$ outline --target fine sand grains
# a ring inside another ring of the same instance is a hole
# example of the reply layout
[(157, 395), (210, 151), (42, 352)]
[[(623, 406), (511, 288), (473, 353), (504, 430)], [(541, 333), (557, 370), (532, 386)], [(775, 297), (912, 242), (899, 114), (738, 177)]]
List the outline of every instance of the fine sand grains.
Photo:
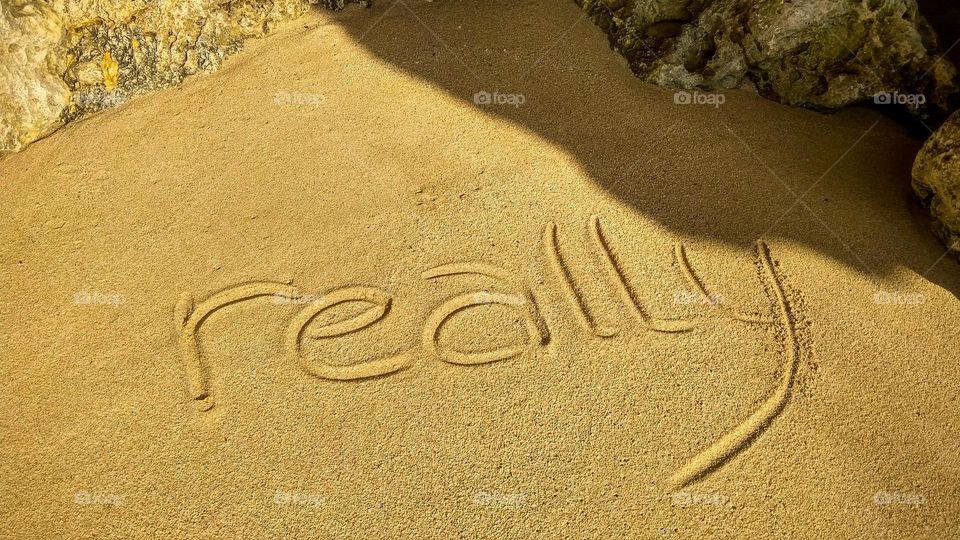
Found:
[(0, 163), (0, 378), (0, 538), (661, 538), (665, 537), (948, 538), (960, 534), (959, 269), (929, 232), (909, 193), (909, 164), (919, 143), (875, 111), (852, 109), (831, 116), (779, 106), (745, 91), (730, 91), (721, 108), (674, 104), (673, 91), (638, 82), (573, 3), (408, 2), (309, 15), (266, 39), (249, 43), (219, 71), (73, 124)]

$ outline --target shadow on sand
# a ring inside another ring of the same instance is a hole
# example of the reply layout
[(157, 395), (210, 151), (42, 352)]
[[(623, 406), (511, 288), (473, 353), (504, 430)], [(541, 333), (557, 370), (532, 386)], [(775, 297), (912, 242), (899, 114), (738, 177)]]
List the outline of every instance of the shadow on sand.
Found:
[(570, 1), (538, 2), (501, 2), (385, 0), (368, 9), (353, 6), (335, 16), (339, 22), (363, 46), (383, 60), (472, 104), (476, 92), (523, 95), (523, 105), (481, 105), (487, 112), (512, 121), (565, 149), (578, 160), (591, 179), (612, 195), (679, 234), (712, 239), (748, 248), (758, 238), (785, 240), (818, 251), (880, 281), (899, 268), (907, 268), (957, 295), (960, 291), (960, 268), (929, 231), (928, 218), (909, 188), (912, 160), (922, 141), (893, 120), (867, 108), (853, 108), (829, 115), (783, 106), (741, 90), (727, 92), (723, 104), (676, 104), (674, 91), (640, 82), (609, 48), (605, 35)]

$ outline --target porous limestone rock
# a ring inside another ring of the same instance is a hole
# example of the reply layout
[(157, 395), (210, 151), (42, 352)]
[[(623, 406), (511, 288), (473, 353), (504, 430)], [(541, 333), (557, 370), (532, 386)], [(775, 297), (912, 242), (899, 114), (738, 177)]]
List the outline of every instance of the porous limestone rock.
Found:
[(912, 173), (914, 190), (929, 208), (934, 219), (934, 230), (955, 256), (960, 256), (960, 110), (951, 116), (926, 142), (915, 160)]
[[(298, 17), (314, 3), (335, 9), (342, 8), (345, 0), (0, 0), (0, 151), (15, 150), (51, 131), (64, 122), (124, 101), (132, 96), (178, 83), (193, 73), (213, 70), (246, 39), (266, 35), (278, 22)], [(346, 0), (366, 4), (365, 0)]]
[(683, 88), (735, 88), (749, 79), (763, 96), (786, 104), (829, 110), (879, 97), (879, 101), (898, 102), (920, 117), (944, 118), (953, 108), (957, 93), (955, 67), (937, 55), (937, 38), (925, 19), (920, 15), (914, 0), (575, 0), (610, 37), (612, 46), (627, 58), (635, 74), (650, 82)]
[[(919, 116), (945, 116), (956, 93), (954, 67), (934, 54), (937, 39), (911, 0), (576, 0), (609, 35), (614, 46), (627, 58), (636, 73), (650, 82), (686, 88), (732, 88), (751, 80), (764, 96), (792, 105), (834, 109), (888, 92), (906, 97), (906, 106)], [(68, 121), (151, 90), (175, 84), (194, 72), (214, 70), (245, 38), (266, 35), (277, 22), (299, 16), (313, 3), (337, 10), (347, 1), (366, 5), (369, 0), (0, 0), (0, 152), (17, 149)]]
[(59, 123), (61, 113), (70, 102), (70, 90), (58, 74), (62, 72), (65, 53), (63, 42), (64, 29), (51, 8), (44, 2), (22, 2), (2, 0), (0, 4), (0, 150), (15, 149), (52, 131)]

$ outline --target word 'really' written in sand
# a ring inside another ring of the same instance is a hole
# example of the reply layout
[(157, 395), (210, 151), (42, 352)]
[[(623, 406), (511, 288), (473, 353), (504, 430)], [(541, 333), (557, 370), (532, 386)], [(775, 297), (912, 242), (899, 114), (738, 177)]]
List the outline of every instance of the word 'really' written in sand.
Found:
[[(381, 358), (356, 359), (353, 364), (339, 365), (309, 359), (300, 351), (303, 339), (331, 339), (363, 331), (381, 322), (389, 314), (394, 297), (380, 288), (359, 285), (336, 288), (324, 294), (307, 294), (292, 285), (278, 282), (260, 281), (230, 286), (197, 303), (189, 292), (182, 295), (175, 308), (174, 319), (190, 395), (200, 411), (210, 411), (215, 405), (200, 349), (199, 332), (201, 325), (213, 312), (244, 301), (264, 297), (283, 298), (305, 306), (291, 318), (284, 336), (284, 350), (288, 359), (309, 375), (328, 380), (343, 381), (386, 376), (413, 365), (413, 350)], [(551, 330), (540, 312), (533, 292), (504, 268), (478, 261), (445, 263), (422, 272), (425, 281), (474, 275), (490, 281), (491, 287), (458, 295), (437, 306), (424, 321), (421, 346), (427, 355), (453, 365), (475, 365), (506, 360), (536, 351), (550, 343)], [(786, 406), (792, 392), (799, 356), (796, 323), (780, 276), (764, 241), (756, 242), (757, 267), (771, 306), (768, 314), (742, 312), (723, 305), (710, 293), (688, 259), (683, 243), (674, 245), (675, 264), (682, 280), (704, 300), (703, 304), (743, 323), (775, 328), (783, 356), (779, 384), (750, 415), (680, 467), (668, 480), (668, 489), (680, 489), (715, 469), (752, 442)], [(442, 328), (455, 315), (469, 309), (496, 303), (518, 311), (527, 334), (524, 342), (491, 350), (465, 352), (441, 346), (439, 336)], [(697, 328), (699, 318), (659, 318), (652, 316), (628, 281), (606, 235), (599, 216), (592, 215), (588, 225), (594, 249), (606, 271), (606, 277), (612, 289), (645, 330), (664, 333), (683, 333)], [(543, 250), (582, 329), (597, 338), (612, 337), (616, 332), (597, 323), (579, 289), (559, 246), (557, 225), (551, 221), (543, 231)], [(339, 305), (359, 302), (368, 307), (348, 319), (313, 325), (319, 315)]]

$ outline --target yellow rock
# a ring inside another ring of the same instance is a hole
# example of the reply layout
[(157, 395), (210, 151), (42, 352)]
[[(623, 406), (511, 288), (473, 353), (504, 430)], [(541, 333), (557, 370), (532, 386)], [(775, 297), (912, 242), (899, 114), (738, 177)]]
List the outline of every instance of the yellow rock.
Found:
[[(314, 0), (237, 0), (225, 3), (218, 0), (0, 0), (0, 153), (19, 150), (23, 146), (84, 115), (121, 102), (133, 95), (180, 83), (184, 77), (200, 71), (212, 71), (247, 38), (264, 36), (279, 22), (294, 18), (307, 11)], [(321, 4), (330, 7), (342, 6), (343, 0), (320, 0)], [(125, 62), (124, 81), (119, 81), (119, 58)], [(102, 80), (107, 96), (101, 95), (99, 85)]]
[(112, 57), (109, 51), (107, 51), (104, 56), (100, 64), (103, 75), (104, 85), (108, 92), (112, 92), (118, 83), (118, 64)]

